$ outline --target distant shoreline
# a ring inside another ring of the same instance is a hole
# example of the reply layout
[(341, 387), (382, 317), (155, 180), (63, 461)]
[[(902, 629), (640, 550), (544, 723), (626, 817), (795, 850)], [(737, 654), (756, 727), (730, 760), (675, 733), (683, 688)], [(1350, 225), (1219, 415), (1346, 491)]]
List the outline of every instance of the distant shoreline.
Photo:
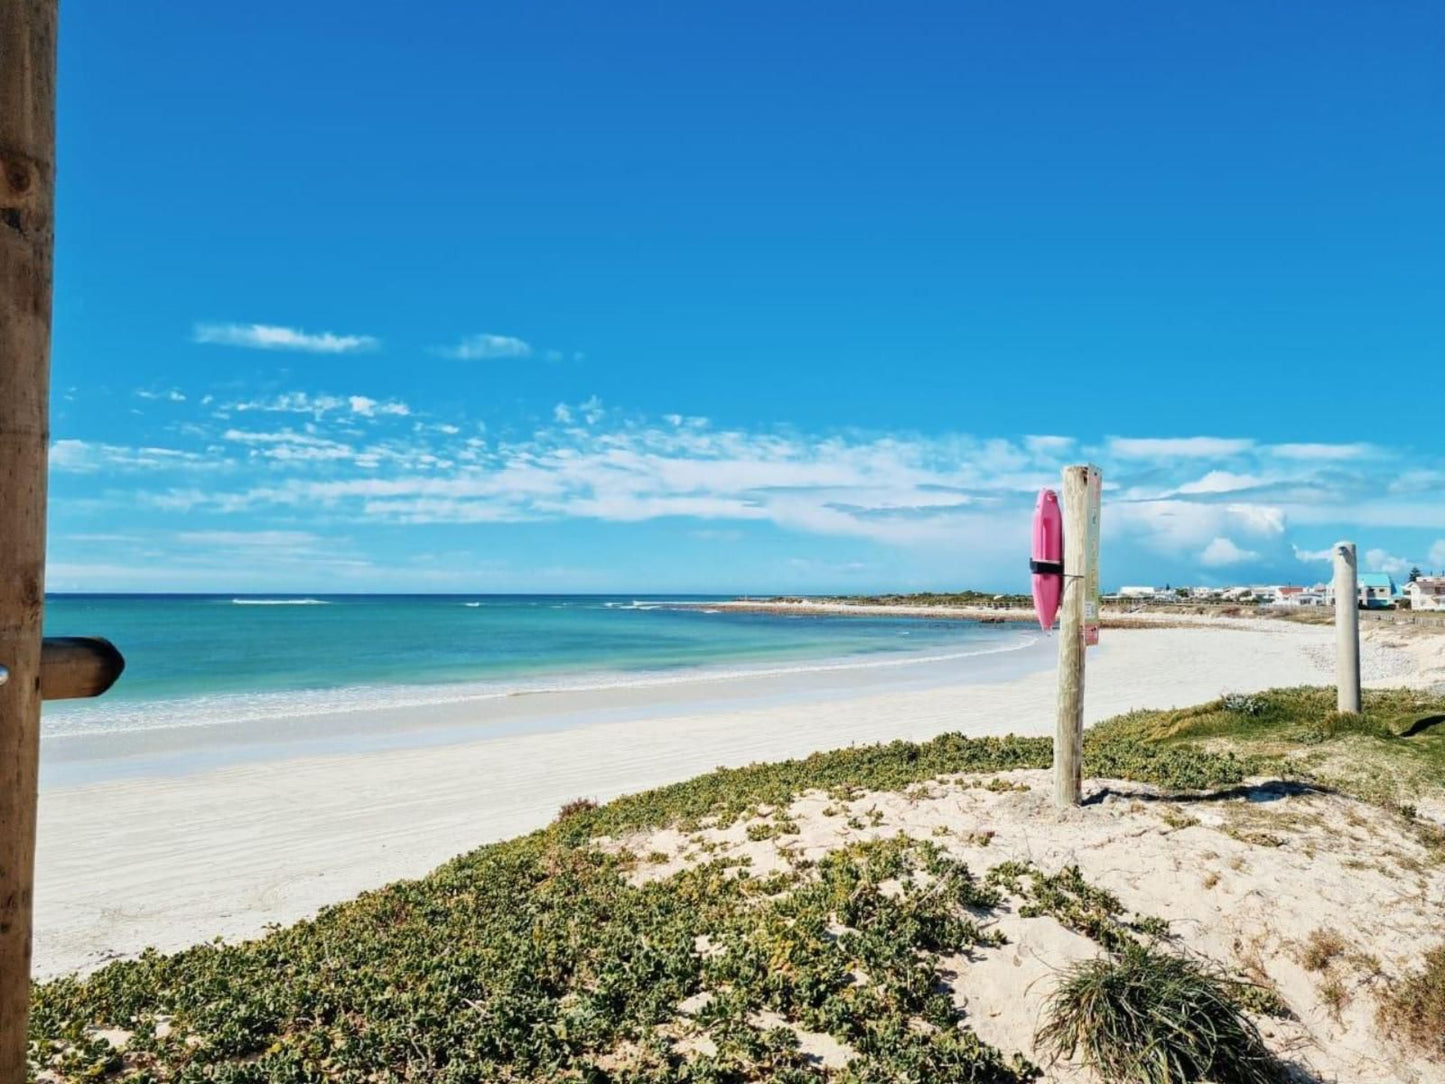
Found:
[[(986, 623), (1014, 623), (1037, 624), (1037, 618), (1030, 606), (993, 606), (969, 603), (938, 603), (918, 604), (900, 601), (867, 601), (861, 598), (837, 598), (777, 597), (756, 599), (741, 598), (720, 602), (667, 601), (660, 605), (679, 608), (703, 608), (735, 612), (808, 616), (898, 616), (943, 620), (965, 620)], [(1177, 628), (1204, 625), (1214, 627), (1250, 627), (1262, 621), (1290, 621), (1286, 614), (1263, 612), (1204, 612), (1183, 608), (1178, 610), (1105, 608), (1100, 610), (1103, 628)]]
[(724, 601), (668, 601), (662, 605), (680, 608), (701, 608), (771, 614), (858, 615), (880, 615), (930, 617), (960, 620), (992, 620), (1034, 623), (1036, 619), (1031, 609), (949, 604), (930, 604), (924, 605), (884, 602), (868, 602), (843, 599), (789, 597), (760, 599), (740, 598)]

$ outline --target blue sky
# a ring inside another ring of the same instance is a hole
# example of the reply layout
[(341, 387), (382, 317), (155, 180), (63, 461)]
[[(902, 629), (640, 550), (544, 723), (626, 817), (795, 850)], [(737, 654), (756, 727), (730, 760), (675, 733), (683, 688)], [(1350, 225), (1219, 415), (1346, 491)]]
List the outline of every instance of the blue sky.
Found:
[(1104, 582), (1317, 581), (1329, 542), (1352, 537), (1374, 568), (1445, 567), (1445, 437), (1439, 393), (1445, 272), (1445, 12), (1430, 4), (589, 4), (351, 4), (65, 4), (62, 17), (49, 586), (59, 590), (787, 591), (1023, 587), (1032, 495), (1068, 461), (1104, 466)]

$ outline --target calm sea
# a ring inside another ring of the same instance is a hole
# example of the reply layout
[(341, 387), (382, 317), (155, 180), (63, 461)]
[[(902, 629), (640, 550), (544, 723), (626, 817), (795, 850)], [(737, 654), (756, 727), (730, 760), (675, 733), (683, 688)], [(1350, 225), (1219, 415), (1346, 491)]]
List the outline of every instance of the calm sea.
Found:
[(362, 708), (420, 706), (555, 689), (661, 684), (699, 676), (882, 665), (1012, 650), (1033, 639), (1026, 629), (912, 618), (773, 615), (670, 606), (661, 598), (583, 596), (206, 596), (64, 595), (47, 600), (47, 635), (105, 635), (119, 646), (127, 658), (127, 671), (114, 689), (99, 700), (47, 704), (42, 728), (49, 736), (241, 723), (299, 714), (325, 714)]

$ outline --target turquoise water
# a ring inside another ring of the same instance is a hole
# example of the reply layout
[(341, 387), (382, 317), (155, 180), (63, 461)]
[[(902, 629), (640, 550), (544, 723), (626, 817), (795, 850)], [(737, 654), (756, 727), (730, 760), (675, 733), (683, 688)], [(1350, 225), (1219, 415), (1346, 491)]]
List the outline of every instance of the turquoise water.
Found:
[(65, 596), (47, 600), (47, 635), (101, 635), (113, 640), (127, 657), (127, 671), (114, 689), (98, 700), (47, 704), (42, 731), (52, 736), (243, 722), (389, 706), (417, 706), (556, 689), (658, 684), (701, 675), (809, 670), (973, 655), (1021, 646), (1031, 638), (1024, 629), (912, 618), (756, 614), (669, 605), (665, 599), (587, 596)]

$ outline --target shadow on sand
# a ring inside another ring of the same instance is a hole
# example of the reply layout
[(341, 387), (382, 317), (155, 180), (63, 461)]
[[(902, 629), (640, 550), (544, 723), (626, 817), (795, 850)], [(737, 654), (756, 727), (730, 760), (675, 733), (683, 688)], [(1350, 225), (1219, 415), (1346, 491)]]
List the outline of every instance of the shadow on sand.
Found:
[(1254, 803), (1263, 803), (1312, 794), (1327, 795), (1339, 793), (1331, 788), (1294, 781), (1270, 780), (1261, 783), (1241, 785), (1207, 792), (1166, 792), (1105, 787), (1083, 799), (1082, 805), (1096, 805), (1111, 797), (1135, 800), (1142, 802), (1165, 802), (1181, 804), (1242, 800)]

